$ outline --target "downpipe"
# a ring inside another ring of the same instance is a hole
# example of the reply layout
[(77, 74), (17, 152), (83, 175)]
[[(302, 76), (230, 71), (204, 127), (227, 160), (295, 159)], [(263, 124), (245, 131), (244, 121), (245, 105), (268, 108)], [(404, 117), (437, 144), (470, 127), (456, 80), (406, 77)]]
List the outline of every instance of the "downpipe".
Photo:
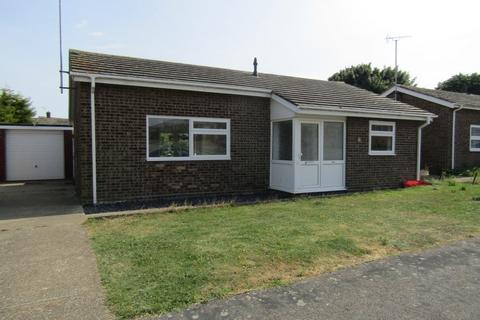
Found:
[(455, 148), (456, 138), (455, 140), (456, 132), (456, 113), (464, 108), (461, 106), (456, 109), (453, 110), (452, 125), (452, 146), (451, 150), (452, 154), (451, 161), (451, 169), (454, 170), (455, 168)]
[(431, 118), (427, 118), (427, 121), (419, 127), (418, 128), (417, 148), (417, 171), (416, 180), (420, 180), (421, 177), (420, 173), (421, 169), (421, 162), (422, 142), (422, 129), (429, 125), (432, 121), (432, 119)]
[(95, 206), (97, 203), (97, 181), (96, 158), (96, 128), (95, 121), (96, 123), (95, 116), (95, 80), (96, 80), (95, 76), (90, 76), (91, 88), (90, 98), (91, 102), (90, 108), (91, 114), (90, 113), (91, 119), (91, 142), (92, 164), (92, 201)]

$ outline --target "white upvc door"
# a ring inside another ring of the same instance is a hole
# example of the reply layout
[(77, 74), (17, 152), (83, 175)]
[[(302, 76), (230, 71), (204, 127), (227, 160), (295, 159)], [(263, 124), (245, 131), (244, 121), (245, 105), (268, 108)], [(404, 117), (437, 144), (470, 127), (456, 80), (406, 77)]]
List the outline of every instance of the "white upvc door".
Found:
[(321, 179), (321, 184), (322, 188), (327, 188), (336, 189), (345, 187), (345, 121), (337, 121), (325, 120), (322, 125), (323, 129), (322, 157), (321, 172), (322, 172)]
[(316, 192), (341, 190), (345, 188), (345, 122), (341, 120), (299, 120), (297, 130), (298, 133), (297, 138), (298, 151), (296, 162), (296, 192)]
[(299, 142), (300, 152), (298, 156), (298, 168), (297, 172), (298, 176), (298, 189), (305, 190), (316, 189), (321, 187), (321, 145), (322, 137), (321, 122), (317, 121), (299, 121)]

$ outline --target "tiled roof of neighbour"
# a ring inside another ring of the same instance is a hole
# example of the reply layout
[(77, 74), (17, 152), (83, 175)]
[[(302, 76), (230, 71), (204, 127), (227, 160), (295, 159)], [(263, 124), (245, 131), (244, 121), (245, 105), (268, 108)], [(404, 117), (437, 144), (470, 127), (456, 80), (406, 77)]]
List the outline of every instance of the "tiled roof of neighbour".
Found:
[(33, 124), (38, 125), (51, 125), (66, 126), (71, 125), (69, 119), (62, 118), (46, 117), (38, 117), (33, 119)]
[(94, 53), (76, 50), (70, 50), (69, 66), (71, 72), (89, 73), (117, 76), (123, 76), (153, 79), (190, 81), (204, 83), (237, 86), (269, 90), (301, 108), (323, 109), (328, 108), (341, 108), (347, 111), (358, 111), (402, 113), (421, 116), (432, 116), (432, 114), (413, 106), (382, 97), (373, 93), (344, 83), (262, 73), (258, 73), (258, 76), (253, 76), (251, 72), (178, 63)]
[(410, 86), (398, 85), (399, 87), (410, 90), (449, 102), (457, 104), (461, 106), (480, 109), (480, 95), (478, 95), (463, 93), (454, 92), (439, 90), (430, 89), (414, 87)]

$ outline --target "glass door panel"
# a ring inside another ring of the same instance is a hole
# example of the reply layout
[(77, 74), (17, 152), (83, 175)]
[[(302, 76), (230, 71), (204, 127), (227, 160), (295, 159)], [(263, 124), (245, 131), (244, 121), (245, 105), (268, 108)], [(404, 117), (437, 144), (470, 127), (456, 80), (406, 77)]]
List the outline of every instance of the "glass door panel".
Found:
[(319, 156), (318, 153), (319, 147), (318, 123), (301, 123), (301, 161), (318, 161)]

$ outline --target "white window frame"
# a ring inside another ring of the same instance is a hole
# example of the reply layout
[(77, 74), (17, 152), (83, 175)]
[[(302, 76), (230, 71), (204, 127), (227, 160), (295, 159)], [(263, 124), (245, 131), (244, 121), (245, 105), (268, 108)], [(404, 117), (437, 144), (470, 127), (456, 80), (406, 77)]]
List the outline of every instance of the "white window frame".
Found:
[[(295, 123), (293, 118), (286, 118), (284, 119), (280, 119), (272, 121), (271, 122), (271, 130), (270, 141), (271, 145), (270, 150), (270, 159), (272, 163), (289, 164), (294, 163), (294, 158), (295, 160), (294, 153), (294, 140), (295, 134), (294, 136), (295, 128)], [(273, 129), (274, 123), (283, 122), (285, 121), (291, 121), (292, 125), (292, 130), (291, 134), (292, 138), (291, 157), (291, 160), (274, 160), (273, 157), (274, 156), (273, 151), (273, 142), (274, 144), (273, 137)]]
[(480, 152), (480, 148), (472, 148), (472, 140), (480, 140), (480, 136), (476, 136), (472, 135), (474, 127), (480, 129), (480, 125), (471, 125), (470, 127), (470, 131), (469, 148), (470, 152)]
[[(395, 156), (395, 150), (396, 130), (396, 122), (379, 121), (375, 121), (371, 120), (369, 123), (369, 155), (376, 156)], [(387, 137), (392, 137), (392, 151), (384, 151), (372, 150), (372, 136)], [(393, 130), (391, 131), (376, 131), (371, 129), (373, 125), (387, 126), (391, 126)]]
[[(175, 116), (169, 116), (147, 115), (146, 118), (146, 157), (147, 161), (179, 161), (202, 160), (231, 160), (230, 153), (230, 119), (222, 118), (187, 117)], [(181, 119), (189, 121), (189, 157), (150, 157), (149, 146), (149, 119)], [(194, 155), (194, 134), (213, 135), (226, 135), (226, 155)], [(207, 122), (226, 123), (226, 129), (216, 129), (194, 128), (193, 125), (195, 121)]]

